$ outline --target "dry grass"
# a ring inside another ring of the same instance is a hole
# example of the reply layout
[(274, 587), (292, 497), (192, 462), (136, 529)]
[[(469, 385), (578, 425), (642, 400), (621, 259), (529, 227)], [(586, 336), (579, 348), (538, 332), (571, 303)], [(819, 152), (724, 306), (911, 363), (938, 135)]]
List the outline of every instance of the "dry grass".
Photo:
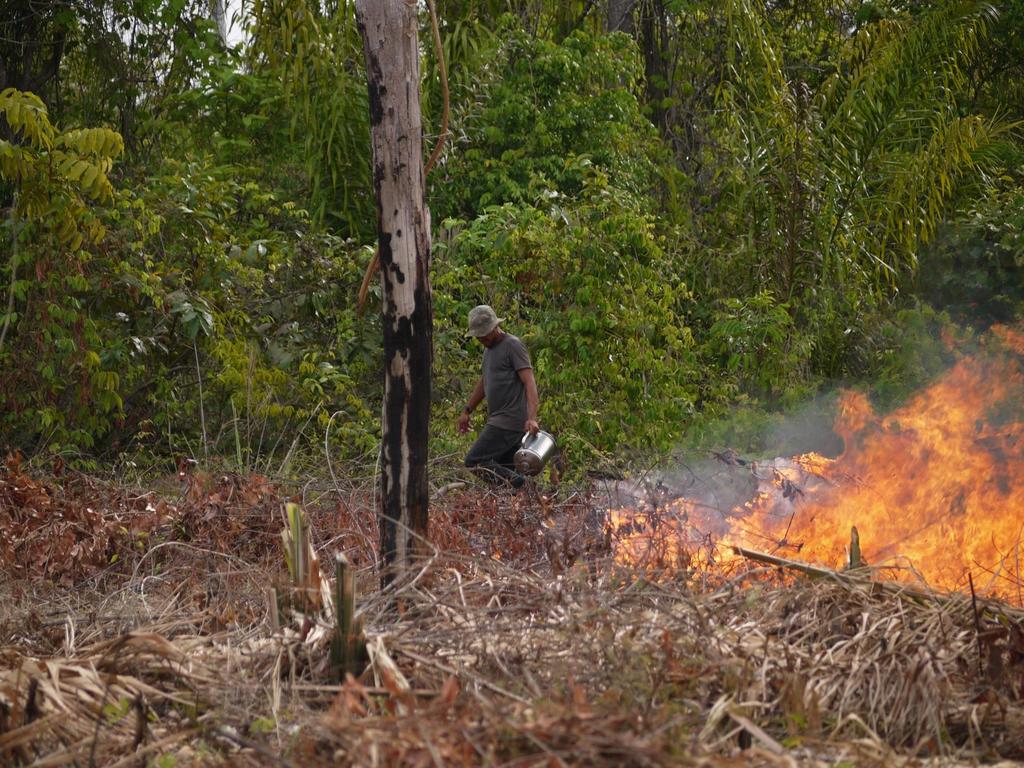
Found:
[[(362, 566), (360, 607), (369, 641), (369, 664), (361, 676), (338, 686), (330, 677), (328, 651), (332, 616), (286, 616), (281, 631), (270, 631), (264, 589), (282, 580), (280, 557), (270, 546), (239, 557), (213, 524), (231, 502), (208, 497), (232, 486), (231, 497), (245, 496), (246, 484), (211, 484), (205, 495), (179, 501), (207, 511), (193, 516), (188, 540), (170, 533), (71, 590), (25, 581), (7, 583), (0, 605), (0, 764), (31, 765), (532, 765), (947, 765), (1024, 758), (1024, 634), (1016, 617), (994, 602), (981, 604), (977, 616), (969, 598), (898, 596), (871, 586), (806, 580), (781, 583), (769, 573), (752, 571), (707, 581), (701, 590), (684, 577), (648, 579), (611, 561), (595, 498), (499, 497), (461, 489), (436, 502), (432, 522), (439, 549), (415, 578), (385, 595), (375, 589), (369, 479), (339, 495), (305, 490), (321, 553), (343, 550)], [(263, 536), (273, 495), (262, 484), (252, 501), (254, 530)]]

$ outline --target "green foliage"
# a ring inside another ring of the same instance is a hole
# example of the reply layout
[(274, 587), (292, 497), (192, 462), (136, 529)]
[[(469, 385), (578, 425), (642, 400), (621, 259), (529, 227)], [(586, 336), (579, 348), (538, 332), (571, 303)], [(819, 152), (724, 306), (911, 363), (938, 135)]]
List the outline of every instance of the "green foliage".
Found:
[(10, 212), (18, 226), (34, 225), (43, 229), (57, 247), (77, 252), (87, 240), (94, 243), (103, 237), (103, 229), (86, 209), (88, 201), (103, 203), (111, 199), (113, 189), (107, 176), (114, 160), (124, 150), (120, 134), (100, 128), (58, 132), (50, 123), (45, 106), (34, 94), (7, 89), (0, 93), (0, 113), (15, 136), (13, 140), (0, 139), (0, 172), (3, 180), (13, 185), (17, 202)]
[(542, 395), (542, 418), (581, 456), (624, 447), (667, 447), (679, 436), (694, 406), (699, 380), (693, 337), (684, 320), (693, 300), (649, 208), (647, 193), (658, 175), (655, 160), (635, 143), (638, 136), (654, 137), (629, 87), (638, 75), (635, 54), (626, 37), (596, 38), (577, 32), (561, 45), (511, 34), (497, 55), (491, 81), (479, 106), (459, 118), (465, 126), (465, 143), (445, 170), (447, 183), (435, 185), (436, 210), (453, 212), (435, 246), (434, 276), (437, 364), (441, 397), (455, 406), (479, 373), (479, 349), (460, 340), (468, 309), (481, 301), (492, 303), (509, 319), (508, 328), (523, 337), (531, 351)]
[(277, 721), (271, 717), (257, 717), (250, 722), (248, 729), (250, 733), (254, 734), (263, 735), (273, 733), (277, 730)]
[[(438, 22), (449, 90), (450, 110), (476, 101), (479, 72), (492, 57), (499, 40), (494, 28), (487, 26), (476, 14), (467, 15), (449, 14), (445, 12), (444, 3), (438, 3)], [(425, 55), (422, 65), (421, 105), (425, 124), (425, 133), (432, 138), (438, 136), (443, 108), (443, 98), (439, 63), (433, 43), (433, 30), (425, 20), (421, 33)]]
[[(283, 461), (296, 434), (309, 428), (310, 437), (325, 426), (332, 413), (340, 412), (331, 437), (360, 454), (373, 444), (367, 380), (377, 343), (375, 330), (359, 325), (347, 297), (357, 284), (368, 257), (364, 250), (327, 233), (312, 231), (306, 212), (263, 188), (244, 167), (214, 166), (209, 157), (199, 156), (168, 162), (141, 197), (124, 195), (118, 233), (128, 258), (125, 279), (132, 302), (117, 309), (126, 317), (125, 364), (132, 360), (148, 372), (166, 371), (133, 393), (138, 400), (135, 416), (154, 440), (166, 436), (172, 447), (185, 448), (198, 437), (200, 411), (211, 424), (212, 450), (230, 449), (245, 466), (269, 466), (270, 460)], [(202, 374), (202, 410), (199, 389), (194, 385)]]
[(134, 700), (129, 697), (122, 697), (115, 702), (111, 702), (104, 705), (102, 711), (107, 723), (111, 725), (117, 724), (132, 712), (134, 704)]
[(1024, 313), (1024, 186), (1013, 176), (1003, 175), (997, 186), (969, 203), (965, 211), (940, 229), (934, 241), (921, 255), (922, 267), (918, 282), (922, 296), (937, 306), (945, 308), (960, 322), (974, 322), (985, 325), (995, 322), (1009, 323)]
[(872, 394), (877, 404), (884, 409), (893, 407), (928, 383), (934, 376), (947, 369), (955, 362), (957, 349), (962, 343), (957, 344), (956, 330), (948, 316), (925, 305), (901, 310), (890, 319), (883, 321), (871, 337), (874, 347), (870, 352), (877, 361), (878, 376), (872, 388)]
[(159, 755), (152, 760), (152, 768), (176, 768), (178, 765), (178, 761), (177, 756), (173, 753), (165, 753)]
[(725, 299), (708, 331), (705, 348), (719, 368), (730, 377), (734, 394), (745, 391), (769, 399), (778, 392), (787, 403), (809, 394), (811, 377), (806, 364), (812, 340), (797, 330), (789, 306), (776, 300), (770, 291), (762, 291), (746, 299)]
[(181, 156), (202, 148), (215, 158), (215, 164), (226, 168), (243, 167), (255, 178), (274, 180), (268, 187), (279, 198), (306, 208), (310, 197), (310, 186), (307, 171), (308, 158), (304, 141), (293, 140), (292, 121), (282, 118), (288, 109), (285, 85), (279, 77), (246, 71), (238, 58), (230, 57), (223, 65), (204, 72), (199, 87), (182, 92), (166, 102), (168, 119), (160, 124), (167, 157)]
[(438, 253), (435, 308), (441, 330), (437, 338), (438, 369), (461, 373), (458, 386), (444, 393), (454, 406), (477, 374), (479, 350), (471, 346), (467, 356), (454, 337), (462, 330), (468, 308), (489, 300), (511, 317), (507, 328), (523, 337), (531, 351), (541, 390), (545, 423), (588, 452), (632, 445), (667, 447), (679, 434), (694, 405), (698, 375), (690, 329), (680, 322), (693, 298), (685, 284), (672, 277), (672, 264), (659, 245), (651, 220), (638, 210), (627, 194), (610, 186), (602, 173), (591, 167), (576, 198), (555, 196), (542, 206), (496, 206), (469, 222), (447, 221), (455, 235)]
[[(427, 184), (434, 225), (435, 419), (460, 406), (479, 369), (479, 347), (462, 337), (467, 309), (483, 300), (496, 306), (534, 353), (545, 421), (583, 464), (589, 455), (669, 449), (687, 430), (691, 447), (730, 442), (756, 450), (776, 421), (764, 408), (788, 408), (834, 378), (874, 376), (879, 404), (895, 403), (948, 361), (949, 320), (912, 293), (964, 320), (1009, 322), (1024, 303), (1019, 138), (1011, 121), (1021, 119), (1020, 9), (953, 0), (924, 4), (819, 1), (758, 5), (745, 0), (638, 3), (631, 34), (605, 34), (601, 4), (455, 0), (437, 3), (451, 95), (451, 137)], [(351, 456), (374, 455), (378, 438), (380, 335), (375, 319), (358, 319), (352, 301), (374, 245), (365, 72), (351, 4), (308, 0), (260, 0), (250, 8), (247, 46), (225, 50), (202, 0), (84, 0), (59, 9), (43, 7), (20, 26), (0, 19), (0, 59), (8, 63), (5, 81), (37, 80), (58, 122), (35, 95), (11, 89), (0, 94), (0, 432), (13, 446), (226, 454), (241, 468), (286, 470), (304, 438)], [(443, 104), (426, 10), (420, 16), (426, 151), (434, 145)], [(461, 450), (465, 444), (443, 427), (432, 431), (435, 450)]]
[(506, 203), (532, 204), (551, 191), (572, 196), (581, 193), (588, 163), (605, 171), (617, 187), (638, 197), (651, 191), (657, 178), (656, 159), (661, 151), (650, 123), (643, 118), (634, 92), (640, 73), (636, 50), (626, 36), (596, 37), (577, 32), (561, 44), (530, 37), (515, 30), (502, 30), (503, 44), (494, 54), (496, 60), (485, 68), (489, 79), (478, 84), (477, 100), (454, 118), (464, 138), (455, 159), (444, 168), (444, 177), (432, 182), (431, 206), (436, 216), (468, 218), (492, 206)]
[[(200, 437), (206, 437), (215, 451), (235, 436), (236, 457), (247, 467), (285, 461), (295, 435), (306, 429), (316, 434), (337, 411), (332, 438), (359, 454), (374, 444), (366, 380), (376, 345), (375, 332), (358, 326), (353, 309), (343, 298), (357, 284), (367, 253), (329, 234), (311, 232), (306, 212), (261, 187), (244, 167), (217, 166), (201, 155), (168, 162), (137, 192), (111, 192), (103, 153), (117, 149), (116, 134), (96, 130), (57, 133), (41, 123), (26, 134), (43, 136), (53, 147), (16, 146), (19, 168), (31, 163), (53, 170), (12, 176), (21, 183), (13, 224), (22, 246), (8, 270), (19, 312), (11, 313), (11, 345), (1, 350), (7, 371), (18, 371), (3, 395), (6, 430), (20, 444), (39, 439), (58, 451), (64, 446), (89, 447), (102, 437), (111, 448), (123, 448), (135, 440), (177, 451), (194, 450)], [(15, 279), (14, 264), (35, 264), (35, 280)], [(85, 245), (64, 222), (84, 221)], [(105, 200), (103, 208), (86, 209), (85, 194)], [(51, 207), (42, 210), (32, 201), (50, 199)], [(78, 172), (83, 162), (100, 172)]]
[(0, 275), (6, 286), (6, 307), (0, 317), (0, 367), (5, 371), (0, 403), (3, 413), (0, 422), (10, 429), (34, 422), (40, 429), (66, 433), (75, 440), (90, 445), (98, 428), (120, 411), (119, 372), (103, 359), (100, 327), (86, 307), (95, 276), (90, 266), (105, 231), (100, 217), (114, 194), (107, 175), (123, 146), (120, 135), (102, 128), (61, 132), (50, 123), (44, 104), (35, 95), (8, 89), (0, 93), (0, 113), (12, 133), (12, 140), (0, 139), (0, 179), (13, 189), (13, 200), (3, 231), (3, 244), (10, 251)]
[[(789, 336), (778, 344), (796, 357), (788, 362), (820, 376), (863, 374), (850, 330), (870, 326), (912, 282), (919, 248), (932, 237), (959, 187), (988, 167), (985, 151), (1007, 127), (993, 119), (964, 113), (960, 106), (968, 86), (967, 74), (992, 18), (985, 4), (948, 2), (917, 14), (894, 13), (865, 24), (847, 39), (836, 40), (841, 52), (827, 64), (831, 74), (809, 78), (787, 72), (782, 40), (760, 9), (743, 0), (732, 0), (723, 7), (725, 50), (707, 130), (717, 141), (699, 148), (703, 162), (717, 168), (709, 200), (718, 204), (699, 211), (696, 225), (702, 246), (688, 276), (696, 292), (746, 301), (767, 286), (787, 307), (802, 338)], [(766, 389), (764, 379), (752, 382), (756, 391)], [(692, 55), (705, 56), (703, 45)]]
[(255, 116), (259, 119), (287, 122), (291, 140), (302, 148), (308, 185), (308, 205), (316, 221), (324, 222), (350, 235), (373, 236), (375, 219), (370, 175), (369, 120), (361, 38), (355, 24), (353, 3), (319, 5), (318, 0), (257, 0), (252, 7), (252, 41), (247, 53), (253, 73), (275, 81), (275, 93), (280, 96)]
[(116, 125), (125, 143), (128, 157), (151, 157), (166, 97), (194, 86), (196, 73), (214, 64), (224, 50), (211, 19), (208, 0), (77, 0), (71, 3), (41, 3), (28, 0), (12, 0), (0, 16), (0, 91), (7, 85), (35, 93), (46, 101), (57, 120), (64, 125)]

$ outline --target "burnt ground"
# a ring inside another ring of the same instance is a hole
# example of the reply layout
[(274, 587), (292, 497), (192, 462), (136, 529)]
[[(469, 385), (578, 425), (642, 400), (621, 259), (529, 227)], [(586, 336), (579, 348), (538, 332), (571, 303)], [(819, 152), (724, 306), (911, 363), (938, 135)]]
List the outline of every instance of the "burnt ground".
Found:
[[(962, 596), (909, 594), (842, 579), (812, 581), (752, 565), (719, 570), (679, 552), (629, 568), (614, 560), (617, 532), (606, 525), (607, 487), (501, 496), (471, 484), (440, 488), (431, 508), (431, 550), (419, 569), (383, 593), (378, 587), (372, 477), (290, 486), (265, 477), (186, 472), (159, 485), (161, 492), (103, 482), (61, 467), (39, 472), (10, 459), (0, 476), (0, 551), (5, 577), (0, 592), (0, 762), (6, 765), (837, 765), (951, 765), (1024, 759), (1024, 634), (1019, 610)], [(280, 543), (284, 501), (301, 503), (321, 562), (342, 551), (354, 566), (366, 649), (356, 672), (342, 682), (330, 661), (335, 619), (331, 598), (299, 611), (267, 594), (293, 594)]]

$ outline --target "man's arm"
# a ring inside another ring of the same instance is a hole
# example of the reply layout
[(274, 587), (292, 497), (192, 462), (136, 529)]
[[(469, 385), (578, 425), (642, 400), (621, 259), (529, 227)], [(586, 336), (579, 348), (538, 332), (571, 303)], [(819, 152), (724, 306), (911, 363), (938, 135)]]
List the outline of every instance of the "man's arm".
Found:
[(470, 415), (484, 398), (484, 384), (483, 377), (480, 377), (470, 395), (467, 405), (462, 411), (458, 419), (458, 429), (460, 433), (465, 433), (469, 431)]
[(525, 387), (525, 391), (527, 403), (527, 419), (524, 425), (524, 430), (534, 435), (539, 429), (539, 424), (537, 420), (539, 400), (538, 390), (532, 368), (522, 368), (516, 372)]

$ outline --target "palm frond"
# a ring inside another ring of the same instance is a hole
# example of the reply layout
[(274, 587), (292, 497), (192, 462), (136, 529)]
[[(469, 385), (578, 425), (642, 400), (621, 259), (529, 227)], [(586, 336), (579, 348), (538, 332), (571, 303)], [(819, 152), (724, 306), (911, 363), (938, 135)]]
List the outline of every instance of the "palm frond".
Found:
[(901, 170), (892, 180), (888, 197), (888, 229), (907, 253), (914, 253), (918, 245), (928, 241), (942, 219), (947, 203), (964, 177), (978, 169), (984, 148), (1007, 130), (1007, 126), (976, 116), (961, 117), (938, 113), (935, 118), (931, 139), (917, 153), (906, 158)]

